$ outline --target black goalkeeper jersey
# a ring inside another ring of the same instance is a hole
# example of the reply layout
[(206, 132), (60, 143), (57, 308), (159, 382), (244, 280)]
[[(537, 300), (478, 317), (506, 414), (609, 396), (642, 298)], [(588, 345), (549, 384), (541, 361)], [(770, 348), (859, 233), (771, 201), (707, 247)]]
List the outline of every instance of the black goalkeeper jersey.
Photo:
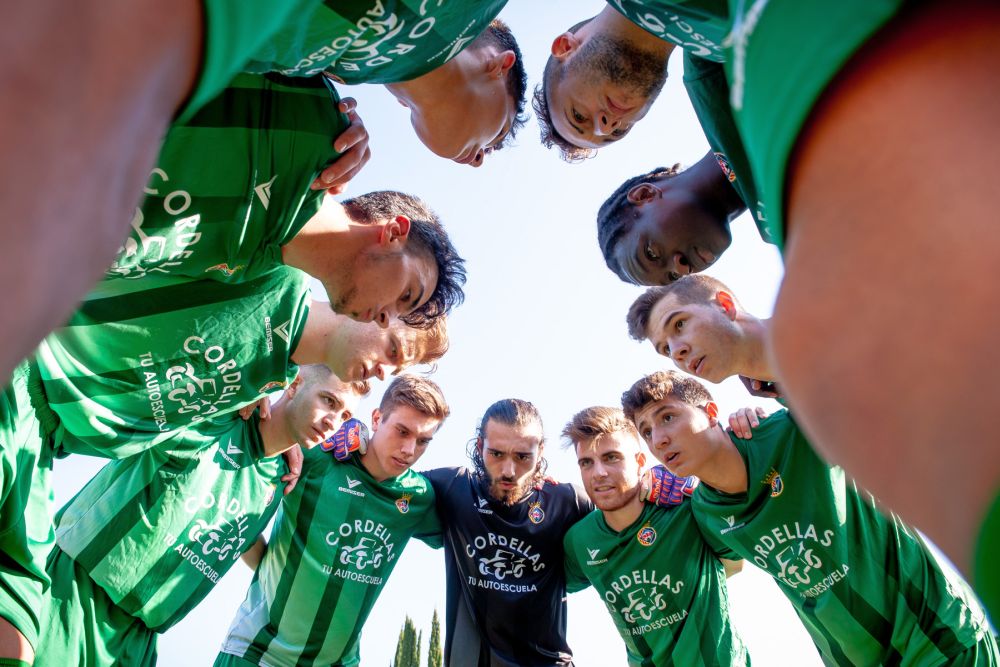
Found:
[(570, 484), (545, 484), (541, 490), (533, 490), (523, 500), (509, 507), (489, 496), (486, 482), (466, 468), (441, 468), (424, 473), (433, 484), (443, 531), (446, 562), (447, 590), (445, 665), (449, 667), (563, 667), (572, 665), (572, 655), (566, 641), (566, 587), (563, 540), (567, 530), (594, 508), (583, 492)]

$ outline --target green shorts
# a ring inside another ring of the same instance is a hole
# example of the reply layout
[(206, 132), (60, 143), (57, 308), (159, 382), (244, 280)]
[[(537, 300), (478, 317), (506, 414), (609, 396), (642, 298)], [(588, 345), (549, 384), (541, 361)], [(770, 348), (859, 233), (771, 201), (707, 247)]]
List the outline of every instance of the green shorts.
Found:
[(729, 0), (733, 24), (727, 47), (727, 71), (731, 88), (730, 102), (734, 110), (760, 195), (767, 212), (768, 235), (782, 248), (784, 243), (784, 211), (787, 168), (799, 135), (821, 95), (854, 54), (898, 13), (905, 0), (841, 0), (837, 2), (818, 0)]
[(981, 525), (973, 556), (973, 567), (972, 578), (974, 589), (981, 599), (993, 623), (1000, 621), (1000, 571), (997, 567), (997, 555), (1000, 550), (1000, 494), (997, 494)]
[(175, 122), (185, 122), (208, 101), (214, 98), (244, 66), (261, 45), (282, 26), (293, 10), (301, 4), (302, 0), (203, 0), (202, 5), (203, 24), (202, 59), (199, 75), (192, 93), (184, 104)]
[(96, 584), (79, 564), (56, 546), (50, 554), (47, 565), (52, 583), (46, 594), (41, 614), (42, 624), (46, 629), (36, 653), (34, 667), (49, 667), (123, 665), (142, 667), (155, 665), (157, 635), (141, 621), (127, 613), (114, 603), (103, 588)]
[(257, 667), (258, 663), (250, 661), (240, 657), (230, 654), (221, 651), (213, 664), (213, 667)]
[(24, 362), (16, 368), (9, 383), (0, 394), (0, 617), (12, 624), (37, 651), (39, 628), (38, 611), (43, 593), (49, 582), (45, 567), (46, 558), (54, 542), (53, 518), (53, 497), (51, 483), (51, 436), (57, 423), (45, 400), (36, 366)]

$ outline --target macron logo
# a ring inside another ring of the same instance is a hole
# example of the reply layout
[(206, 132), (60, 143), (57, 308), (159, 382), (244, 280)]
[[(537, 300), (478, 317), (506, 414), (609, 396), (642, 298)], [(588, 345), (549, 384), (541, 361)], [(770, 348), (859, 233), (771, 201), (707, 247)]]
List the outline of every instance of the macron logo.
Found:
[(254, 190), (266, 211), (268, 208), (271, 195), (271, 187), (277, 176), (276, 174), (271, 180), (255, 187)]
[(347, 478), (348, 488), (353, 489), (361, 483), (361, 482), (362, 481), (353, 479), (348, 476)]
[(488, 500), (484, 498), (480, 498), (478, 501), (479, 507), (483, 507), (487, 505), (488, 504)]
[(726, 517), (725, 518), (725, 519), (727, 523), (730, 527), (734, 526), (735, 522), (735, 517), (734, 515), (730, 515)]
[(598, 549), (589, 549), (588, 547), (587, 551), (591, 559), (595, 559), (598, 554), (600, 550)]
[(230, 442), (226, 450), (227, 454), (232, 455), (237, 455), (243, 453), (240, 449), (234, 442)]

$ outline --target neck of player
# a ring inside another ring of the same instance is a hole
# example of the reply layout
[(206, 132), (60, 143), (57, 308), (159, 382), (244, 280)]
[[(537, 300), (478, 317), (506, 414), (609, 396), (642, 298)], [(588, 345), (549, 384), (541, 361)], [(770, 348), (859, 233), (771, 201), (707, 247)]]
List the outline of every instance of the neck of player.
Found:
[(685, 186), (696, 194), (701, 205), (717, 219), (729, 222), (747, 210), (747, 206), (725, 175), (713, 151), (709, 151), (706, 155), (689, 168), (680, 173), (676, 178), (683, 178)]
[(636, 521), (642, 513), (643, 505), (640, 486), (638, 484), (633, 490), (633, 495), (627, 503), (618, 509), (609, 511), (602, 510), (603, 516), (608, 526), (613, 530), (619, 532), (626, 529)]
[(658, 54), (663, 60), (665, 70), (667, 61), (671, 52), (674, 48), (673, 44), (659, 38), (643, 29), (608, 4), (589, 22), (579, 28), (576, 34), (582, 37), (587, 36), (591, 33), (599, 35), (606, 35), (614, 38), (627, 40), (633, 47)]
[(296, 437), (289, 429), (286, 417), (286, 406), (288, 401), (283, 397), (272, 406), (270, 418), (259, 420), (259, 432), (262, 440), (265, 458), (281, 454), (297, 444)]
[(702, 433), (710, 452), (703, 465), (696, 471), (686, 471), (699, 477), (702, 484), (706, 484), (716, 490), (729, 494), (745, 493), (748, 487), (746, 463), (727, 433), (719, 423)]
[(345, 208), (330, 196), (325, 196), (321, 208), (300, 230), (290, 241), (281, 247), (282, 260), (286, 265), (297, 268), (314, 277), (329, 275), (339, 267), (351, 266), (360, 253), (378, 238), (380, 231), (379, 226), (360, 224), (352, 219)]
[(739, 375), (758, 380), (773, 382), (780, 382), (771, 360), (767, 344), (769, 320), (762, 320), (741, 311), (737, 317), (743, 336)]

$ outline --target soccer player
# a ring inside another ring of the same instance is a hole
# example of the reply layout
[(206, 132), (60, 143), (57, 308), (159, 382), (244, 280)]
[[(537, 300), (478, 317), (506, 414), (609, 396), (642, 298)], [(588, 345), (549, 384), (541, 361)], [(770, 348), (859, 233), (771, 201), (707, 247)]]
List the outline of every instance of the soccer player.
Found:
[(243, 557), (257, 570), (250, 589), (231, 626), (215, 665), (267, 665), (282, 667), (300, 664), (357, 665), (360, 661), (358, 652), (362, 626), (410, 537), (439, 540), (440, 526), (434, 510), (434, 492), (427, 480), (409, 469), (426, 450), (449, 410), (441, 391), (432, 381), (407, 374), (393, 380), (372, 417), (373, 437), (364, 455), (352, 458), (349, 464), (338, 464), (332, 455), (316, 448), (306, 452), (302, 476), (293, 491), (284, 499), (262, 559), (259, 546)]
[(285, 469), (279, 454), (296, 444), (309, 448), (321, 443), (350, 418), (367, 386), (345, 384), (322, 365), (304, 365), (265, 421), (256, 416), (245, 422), (236, 414), (217, 420), (206, 420), (141, 454), (109, 463), (60, 511), (56, 529), (57, 545), (47, 561), (52, 583), (41, 618), (45, 631), (34, 665), (155, 665), (157, 635), (169, 629), (198, 604), (263, 531), (278, 506), (282, 493), (275, 493)]
[(572, 664), (572, 655), (566, 641), (566, 586), (562, 541), (567, 529), (593, 509), (589, 501), (574, 485), (545, 482), (544, 433), (540, 415), (533, 404), (519, 399), (503, 399), (492, 404), (483, 415), (470, 452), (474, 468), (441, 468), (424, 473), (433, 485), (444, 534), (447, 586), (445, 663), (455, 667), (480, 665), (534, 667)]
[(157, 289), (87, 301), (69, 325), (44, 340), (37, 355), (47, 401), (60, 420), (57, 440), (64, 451), (120, 458), (151, 446), (181, 428), (235, 410), (287, 385), (295, 377), (297, 364), (324, 363), (346, 381), (382, 378), (415, 363), (430, 363), (443, 355), (449, 345), (443, 318), (436, 319), (429, 329), (413, 329), (395, 319), (387, 330), (333, 314), (324, 302), (310, 304), (307, 278), (297, 270), (285, 269), (246, 283), (227, 285), (208, 280), (195, 282), (149, 281)]
[(622, 407), (658, 460), (677, 474), (697, 475), (702, 483), (691, 498), (695, 517), (707, 541), (718, 551), (749, 560), (773, 577), (796, 611), (826, 663), (843, 664), (993, 665), (1000, 656), (984, 612), (967, 585), (947, 567), (936, 560), (916, 532), (893, 515), (880, 513), (875, 499), (856, 485), (841, 469), (822, 461), (786, 410), (765, 418), (754, 432), (752, 444), (726, 433), (718, 421), (718, 408), (705, 388), (696, 380), (671, 371), (654, 373), (637, 381), (622, 397)]
[(606, 604), (626, 647), (629, 666), (636, 667), (749, 665), (749, 657), (741, 640), (730, 624), (724, 567), (700, 535), (688, 502), (667, 509), (642, 503), (639, 475), (646, 459), (635, 427), (618, 408), (590, 407), (576, 414), (562, 431), (576, 454), (585, 490), (597, 508), (569, 529), (564, 539), (567, 586), (571, 592), (593, 585)]
[(744, 309), (731, 289), (714, 277), (703, 275), (687, 275), (670, 284), (646, 290), (630, 307), (627, 317), (628, 330), (631, 337), (637, 341), (649, 340), (656, 352), (673, 360), (677, 367), (697, 377), (715, 383), (737, 374), (753, 393), (776, 398), (781, 396), (777, 375), (767, 351), (769, 321), (759, 319)]

